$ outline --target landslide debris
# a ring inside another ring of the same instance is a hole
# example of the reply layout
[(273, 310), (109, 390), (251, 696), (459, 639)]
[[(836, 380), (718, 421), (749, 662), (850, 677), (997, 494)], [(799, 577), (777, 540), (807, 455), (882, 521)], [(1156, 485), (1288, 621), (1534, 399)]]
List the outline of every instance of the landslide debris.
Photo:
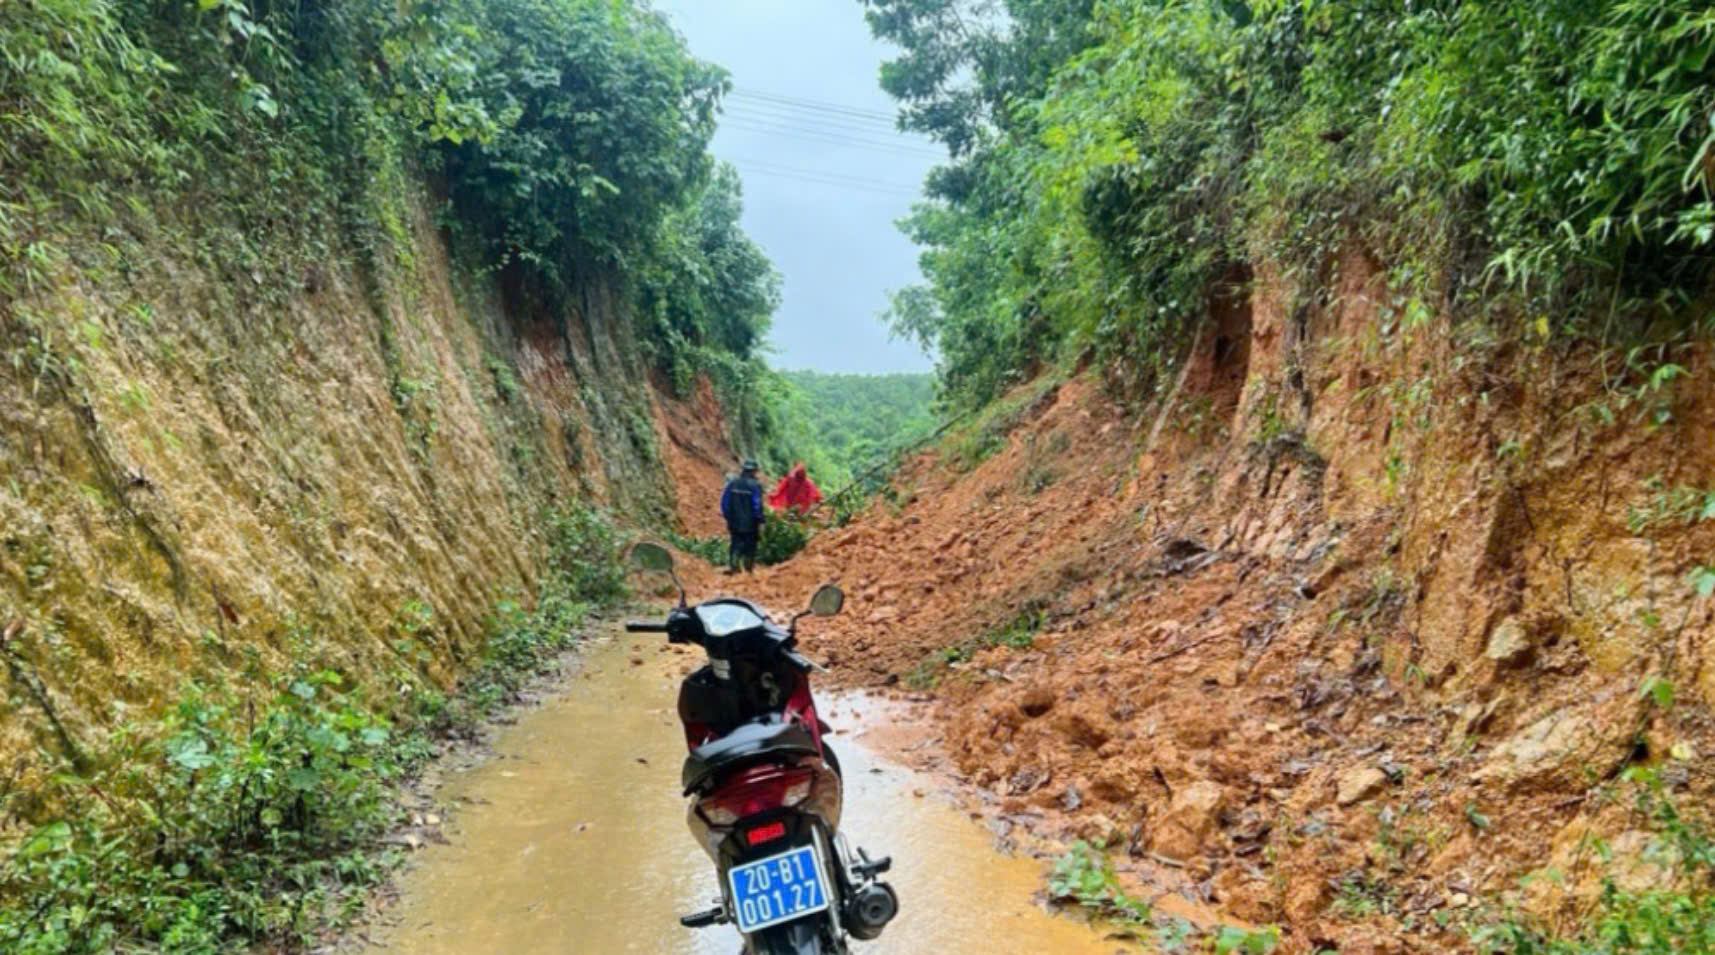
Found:
[[(1617, 503), (1646, 469), (1671, 466), (1668, 442), (1562, 461), (1555, 482), (1498, 481), (1491, 462), (1465, 450), (1492, 423), (1448, 419), (1396, 489), (1383, 485), (1389, 464), (1374, 462), (1377, 406), (1359, 399), (1316, 410), (1306, 429), (1258, 435), (1244, 398), (1268, 383), (1268, 353), (1256, 347), (1244, 389), (1151, 416), (1128, 413), (1082, 376), (1019, 401), (1003, 437), (973, 457), (957, 437), (898, 473), (893, 492), (850, 526), (822, 531), (799, 558), (747, 580), (701, 579), (696, 587), (758, 595), (775, 607), (795, 606), (821, 581), (838, 580), (850, 594), (845, 617), (815, 627), (805, 644), (843, 682), (914, 700), (927, 718), (907, 756), (946, 770), (971, 787), (972, 804), (1010, 844), (1056, 854), (1076, 839), (1104, 839), (1131, 891), (1161, 904), (1187, 904), (1193, 918), (1282, 925), (1284, 951), (1468, 951), (1472, 931), (1514, 907), (1565, 926), (1587, 910), (1603, 871), (1580, 834), (1614, 839), (1649, 829), (1619, 775), (1630, 765), (1658, 766), (1682, 805), (1708, 798), (1710, 779), (1683, 756), (1715, 745), (1703, 703), (1667, 708), (1639, 695), (1639, 674), (1673, 664), (1644, 649), (1633, 613), (1641, 598), (1595, 600), (1599, 579), (1656, 588), (1658, 613), (1683, 624), (1678, 645), (1694, 653), (1709, 625), (1708, 607), (1680, 594), (1676, 561), (1642, 558)], [(1521, 878), (1554, 866), (1564, 887), (1519, 889)], [(1702, 669), (1681, 651), (1673, 681), (1696, 686)], [(1608, 482), (1605, 511), (1574, 489)], [(1195, 355), (1180, 399), (1197, 396), (1199, 370)], [(1226, 424), (1187, 420), (1186, 409), (1201, 406)]]

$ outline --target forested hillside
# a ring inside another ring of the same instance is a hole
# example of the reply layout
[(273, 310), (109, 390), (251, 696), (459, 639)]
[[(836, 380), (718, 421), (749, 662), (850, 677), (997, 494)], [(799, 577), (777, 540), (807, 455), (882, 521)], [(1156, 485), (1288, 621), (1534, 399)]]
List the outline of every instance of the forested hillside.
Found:
[(694, 57), (649, 4), (630, 0), (453, 0), (441, 3), (29, 0), (0, 5), (0, 663), (0, 950), (23, 953), (296, 949), (354, 912), (390, 865), (382, 837), (398, 820), (389, 787), (516, 692), (527, 674), (572, 642), (589, 607), (619, 597), (613, 525), (672, 526), (677, 493), (663, 466), (663, 413), (707, 374), (731, 406), (734, 432), (774, 441), (758, 348), (778, 297), (775, 271), (739, 228), (739, 180), (706, 152), (728, 78)]
[(933, 379), (931, 375), (898, 373), (882, 375), (824, 373), (802, 370), (783, 373), (795, 390), (783, 412), (805, 436), (793, 446), (810, 448), (812, 475), (829, 492), (842, 488), (856, 477), (929, 434), (935, 428)]
[(923, 246), (927, 285), (898, 292), (891, 315), (896, 329), (938, 347), (948, 391), (967, 403), (984, 401), (1057, 354), (1092, 351), (1139, 395), (1162, 386), (1161, 370), (1183, 356), (1211, 294), (1250, 281), (1264, 264), (1307, 298), (1334, 283), (1339, 254), (1360, 248), (1383, 264), (1395, 322), (1413, 327), (1433, 312), (1459, 316), (1466, 337), (1600, 342), (1619, 349), (1698, 328), (1706, 317), (1715, 232), (1713, 126), (1715, 11), (1670, 0), (1590, 0), (1376, 3), (1353, 0), (1009, 0), (999, 5), (961, 0), (862, 0), (875, 34), (905, 50), (882, 71), (882, 86), (902, 102), (901, 123), (945, 142), (956, 158), (929, 177), (929, 196), (904, 226)]
[(164, 5), (99, 0), (92, 2), (11, 4), (0, 15), (5, 70), (0, 76), (8, 133), (1, 145), (0, 224), (7, 310), (36, 335), (33, 346), (14, 343), (15, 363), (60, 372), (63, 331), (31, 316), (30, 297), (77, 268), (85, 278), (123, 276), (137, 244), (163, 238), (194, 243), (198, 259), (269, 290), (340, 253), (360, 256), (374, 268), (410, 267), (407, 198), (421, 176), (437, 187), (436, 220), (468, 266), (499, 275), (520, 301), (550, 312), (566, 304), (583, 273), (621, 265), (652, 355), (681, 387), (693, 371), (752, 359), (777, 300), (777, 277), (738, 227), (738, 179), (705, 152), (728, 81), (722, 69), (691, 58), (661, 17), (642, 4), (601, 0), (464, 0), (428, 6), (371, 2), (253, 7), (239, 0)]

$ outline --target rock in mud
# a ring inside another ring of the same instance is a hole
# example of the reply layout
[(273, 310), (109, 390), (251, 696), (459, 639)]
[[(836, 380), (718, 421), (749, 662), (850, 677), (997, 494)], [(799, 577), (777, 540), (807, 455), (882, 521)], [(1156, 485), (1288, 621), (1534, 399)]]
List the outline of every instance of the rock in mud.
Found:
[(1557, 712), (1546, 715), (1500, 744), (1488, 762), (1474, 774), (1475, 781), (1498, 782), (1518, 786), (1550, 781), (1568, 772), (1577, 775), (1582, 767), (1589, 767), (1601, 774), (1625, 757), (1626, 749), (1623, 740), (1605, 738), (1595, 720), (1589, 715), (1572, 712)]
[(1220, 812), (1226, 802), (1227, 792), (1220, 784), (1203, 779), (1176, 792), (1169, 807), (1155, 828), (1151, 843), (1154, 852), (1176, 860), (1186, 860), (1199, 854), (1217, 826)]
[(1348, 770), (1340, 775), (1337, 785), (1336, 803), (1341, 806), (1349, 806), (1369, 798), (1382, 791), (1388, 783), (1388, 774), (1382, 769), (1372, 766), (1363, 766)]
[(1527, 662), (1533, 654), (1534, 647), (1527, 630), (1516, 616), (1508, 616), (1497, 625), (1490, 637), (1485, 654), (1487, 658), (1504, 667), (1517, 666)]
[(1046, 771), (1033, 767), (1025, 767), (1013, 774), (1007, 781), (1007, 795), (1022, 795), (1028, 793), (1049, 780), (1049, 775)]
[(1083, 798), (1079, 789), (1075, 784), (1069, 784), (1060, 796), (1061, 807), (1068, 812), (1075, 812), (1083, 805)]

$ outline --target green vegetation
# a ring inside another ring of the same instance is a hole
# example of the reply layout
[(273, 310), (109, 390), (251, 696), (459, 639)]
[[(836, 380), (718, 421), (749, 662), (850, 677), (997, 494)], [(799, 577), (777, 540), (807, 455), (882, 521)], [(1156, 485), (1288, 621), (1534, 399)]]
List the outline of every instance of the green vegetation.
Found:
[(814, 448), (805, 461), (826, 494), (839, 491), (865, 472), (892, 459), (897, 452), (932, 433), (937, 423), (931, 408), (934, 397), (933, 377), (927, 374), (828, 374), (805, 370), (784, 373), (796, 392), (783, 411), (794, 418), (801, 430), (799, 443)]
[(1102, 918), (1147, 924), (1153, 916), (1149, 903), (1130, 897), (1120, 885), (1112, 862), (1100, 847), (1079, 839), (1057, 860), (1049, 880), (1049, 888), (1054, 897), (1072, 901)]
[(890, 316), (896, 330), (938, 350), (942, 388), (957, 406), (981, 405), (1061, 353), (1093, 352), (1126, 388), (1148, 395), (1189, 343), (1189, 332), (1224, 286), (1246, 282), (1260, 254), (1304, 290), (1324, 286), (1344, 253), (1361, 249), (1387, 273), (1405, 329), (1438, 310), (1485, 317), (1545, 340), (1557, 334), (1626, 337), (1692, 328), (1705, 317), (1715, 242), (1715, 138), (1706, 107), (1715, 91), (1715, 12), (1666, 0), (1499, 0), (1375, 5), (1357, 0), (1009, 0), (995, 17), (980, 0), (862, 0), (875, 35), (904, 49), (883, 71), (882, 86), (902, 103), (902, 124), (942, 140), (956, 158), (929, 175), (928, 196), (904, 224), (922, 247), (927, 285), (898, 292)]
[[(1623, 777), (1639, 786), (1635, 806), (1639, 815), (1653, 823), (1658, 841), (1641, 859), (1627, 860), (1634, 864), (1643, 862), (1657, 867), (1662, 876), (1649, 887), (1625, 887), (1610, 873), (1604, 875), (1596, 911), (1587, 924), (1569, 933), (1556, 931), (1531, 918), (1517, 914), (1473, 930), (1473, 940), (1482, 952), (1522, 955), (1620, 955), (1624, 953), (1671, 953), (1715, 950), (1715, 892), (1711, 888), (1715, 867), (1715, 842), (1709, 838), (1706, 818), (1688, 818), (1670, 797), (1657, 769), (1634, 766)], [(1614, 862), (1613, 852), (1600, 841), (1592, 847), (1604, 863)]]
[(1028, 385), (987, 403), (949, 430), (941, 443), (941, 454), (963, 472), (972, 470), (1007, 446), (1010, 435), (1043, 400), (1052, 401), (1051, 394), (1065, 378), (1057, 372), (1040, 375)]
[[(351, 917), (399, 859), (383, 838), (401, 818), (391, 794), (433, 751), (436, 737), (466, 736), (572, 645), (590, 607), (623, 597), (615, 535), (608, 523), (588, 512), (552, 515), (555, 537), (554, 570), (531, 611), (512, 601), (497, 608), (479, 659), (454, 694), (441, 693), (419, 670), (421, 640), (433, 638), (434, 612), (416, 601), (399, 614), (400, 671), (385, 686), (363, 687), (321, 661), (303, 660), (271, 680), (272, 695), (256, 700), (220, 686), (187, 685), (178, 704), (157, 722), (124, 726), (113, 734), (104, 754), (81, 767), (68, 758), (48, 801), (63, 808), (57, 817), (38, 825), (0, 865), (0, 949), (19, 955), (161, 951), (190, 954), (227, 952), (251, 943), (293, 948), (312, 944), (319, 929)], [(0, 814), (12, 811), (8, 793), (0, 796)]]
[(1033, 601), (1007, 623), (986, 632), (978, 639), (978, 645), (985, 647), (1005, 646), (1015, 649), (1026, 649), (1031, 647), (1037, 634), (1041, 631), (1044, 621), (1044, 608), (1041, 603)]
[[(766, 373), (757, 352), (778, 297), (774, 269), (739, 229), (739, 179), (705, 151), (728, 80), (723, 70), (692, 58), (664, 18), (641, 0), (455, 0), (426, 4), (366, 0), (280, 4), (259, 0), (204, 0), (161, 4), (138, 0), (45, 0), (0, 7), (0, 226), (0, 316), (10, 363), (40, 375), (74, 373), (76, 344), (99, 332), (29, 301), (77, 272), (86, 281), (124, 275), (165, 248), (189, 255), (207, 271), (241, 276), (269, 303), (297, 293), (328, 261), (360, 263), (376, 286), (415, 268), (411, 209), (427, 181), (445, 198), (438, 217), (469, 269), (495, 274), (518, 312), (562, 313), (580, 305), (570, 295), (593, 273), (621, 274), (628, 283), (645, 347), (671, 379), (684, 385), (690, 370), (710, 371), (734, 395), (742, 430), (768, 431), (767, 402), (744, 402), (750, 382)], [(432, 386), (400, 368), (400, 405), (430, 402), (414, 436), (425, 449), (433, 438)], [(383, 345), (394, 359), (398, 340), (387, 325)]]
[(1135, 926), (1156, 926), (1155, 939), (1161, 951), (1177, 953), (1191, 951), (1194, 943), (1203, 951), (1211, 951), (1220, 955), (1267, 955), (1278, 946), (1279, 930), (1273, 927), (1250, 930), (1226, 925), (1204, 935), (1183, 919), (1171, 918), (1158, 923), (1150, 904), (1126, 893), (1120, 884), (1112, 861), (1101, 844), (1078, 840), (1057, 860), (1049, 880), (1050, 892), (1056, 900), (1074, 903), (1100, 919)]
[(1027, 602), (1021, 610), (1011, 618), (975, 637), (930, 653), (905, 675), (904, 682), (913, 689), (926, 690), (937, 686), (948, 667), (971, 659), (979, 650), (1005, 647), (1015, 650), (1025, 650), (1031, 648), (1045, 621), (1046, 602), (1033, 600)]
[[(758, 562), (765, 565), (774, 565), (785, 562), (806, 547), (814, 533), (807, 523), (794, 517), (774, 513), (763, 526), (758, 542), (757, 555)], [(729, 537), (722, 535), (700, 538), (688, 537), (669, 531), (665, 535), (674, 546), (689, 553), (698, 555), (712, 564), (724, 567), (728, 563)]]

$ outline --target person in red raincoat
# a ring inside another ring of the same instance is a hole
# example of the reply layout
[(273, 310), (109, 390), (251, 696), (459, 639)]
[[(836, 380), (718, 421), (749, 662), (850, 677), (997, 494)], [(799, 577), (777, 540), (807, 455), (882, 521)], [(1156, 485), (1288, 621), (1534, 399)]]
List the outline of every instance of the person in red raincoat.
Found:
[(804, 464), (798, 463), (777, 484), (766, 500), (768, 505), (775, 510), (795, 509), (801, 513), (806, 513), (822, 499), (822, 494), (816, 486), (809, 478)]

